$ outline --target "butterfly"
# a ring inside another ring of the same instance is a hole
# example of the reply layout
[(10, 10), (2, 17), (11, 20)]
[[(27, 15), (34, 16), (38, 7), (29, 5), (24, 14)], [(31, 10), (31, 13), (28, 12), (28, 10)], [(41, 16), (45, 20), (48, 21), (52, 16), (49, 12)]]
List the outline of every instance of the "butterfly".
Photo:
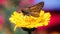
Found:
[(24, 8), (23, 7), (22, 12), (25, 16), (26, 15), (31, 16), (29, 15), (36, 17), (38, 17), (40, 12), (44, 6), (44, 2), (41, 2), (37, 4), (30, 7)]

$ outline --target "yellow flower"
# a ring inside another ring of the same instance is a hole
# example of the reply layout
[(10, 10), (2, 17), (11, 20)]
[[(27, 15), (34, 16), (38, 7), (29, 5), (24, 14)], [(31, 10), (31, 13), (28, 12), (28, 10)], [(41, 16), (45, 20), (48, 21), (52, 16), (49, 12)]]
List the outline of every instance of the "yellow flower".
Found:
[(10, 18), (9, 17), (10, 22), (15, 24), (15, 26), (14, 30), (16, 30), (17, 27), (21, 27), (32, 28), (36, 28), (40, 26), (44, 26), (48, 25), (49, 19), (50, 21), (50, 16), (51, 16), (49, 12), (45, 13), (43, 12), (45, 11), (41, 10), (39, 16), (40, 17), (35, 18), (37, 17), (29, 16), (26, 15), (25, 17), (21, 11), (21, 13), (17, 13), (16, 11), (13, 12), (13, 16), (12, 14)]

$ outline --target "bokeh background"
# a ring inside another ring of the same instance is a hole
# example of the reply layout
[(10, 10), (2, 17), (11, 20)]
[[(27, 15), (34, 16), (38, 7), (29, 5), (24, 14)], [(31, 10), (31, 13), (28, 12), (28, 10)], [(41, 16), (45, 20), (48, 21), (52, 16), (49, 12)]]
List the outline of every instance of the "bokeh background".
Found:
[[(18, 10), (19, 13), (19, 10), (21, 10), (21, 8), (29, 7), (39, 3), (43, 1), (44, 2), (44, 6), (43, 9), (45, 12), (50, 12), (51, 13), (51, 19), (47, 27), (44, 28), (48, 28), (51, 27), (55, 25), (56, 26), (57, 24), (60, 24), (60, 0), (0, 0), (0, 5), (2, 5), (2, 6), (0, 6), (0, 31), (2, 32), (0, 34), (5, 34), (5, 30), (8, 31), (6, 32), (7, 34), (12, 33), (13, 31), (11, 32), (11, 31), (9, 31), (9, 28), (11, 28), (11, 26), (14, 27), (14, 26), (8, 23), (9, 21), (8, 20), (9, 17), (9, 18), (13, 11), (15, 10), (17, 11)], [(14, 32), (15, 34), (25, 34), (25, 33), (23, 33), (23, 32), (26, 32), (21, 29), (18, 28), (18, 30), (16, 32)], [(5, 27), (4, 25), (6, 24), (7, 27), (6, 28), (2, 28)], [(43, 28), (43, 27), (40, 27), (37, 30), (39, 30), (40, 28)], [(1, 8), (5, 7), (5, 9), (1, 9)], [(9, 25), (11, 25), (10, 27)], [(5, 29), (5, 30), (2, 29)], [(5, 17), (5, 16), (7, 16)], [(5, 19), (7, 19), (5, 20)], [(12, 29), (13, 30), (13, 28)], [(7, 21), (6, 20), (7, 20)], [(60, 27), (60, 26), (59, 26)], [(56, 29), (57, 29), (57, 28)], [(8, 32), (8, 33), (7, 32)], [(22, 32), (22, 33), (21, 33)], [(27, 32), (26, 33), (27, 33)]]

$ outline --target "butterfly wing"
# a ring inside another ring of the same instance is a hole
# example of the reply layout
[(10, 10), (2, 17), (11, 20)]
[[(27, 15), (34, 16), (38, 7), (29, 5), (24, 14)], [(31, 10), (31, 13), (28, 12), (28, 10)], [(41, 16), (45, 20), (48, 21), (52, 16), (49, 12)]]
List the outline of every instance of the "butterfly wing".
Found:
[(44, 2), (40, 2), (40, 3), (35, 5), (31, 7), (30, 6), (30, 10), (33, 12), (37, 12), (36, 11), (40, 12), (40, 11), (43, 7), (44, 6)]

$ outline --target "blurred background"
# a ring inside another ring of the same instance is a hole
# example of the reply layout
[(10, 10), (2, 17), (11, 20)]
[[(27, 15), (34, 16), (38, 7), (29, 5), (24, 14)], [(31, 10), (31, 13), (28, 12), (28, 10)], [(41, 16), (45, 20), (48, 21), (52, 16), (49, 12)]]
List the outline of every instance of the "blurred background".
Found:
[(46, 12), (50, 12), (51, 14), (51, 19), (48, 25), (49, 26), (43, 26), (38, 28), (33, 32), (31, 33), (34, 34), (48, 34), (46, 33), (55, 34), (60, 34), (60, 0), (0, 0), (0, 34), (27, 34), (27, 32), (25, 31), (22, 30), (24, 29), (18, 28), (17, 29), (15, 32), (13, 31), (14, 27), (14, 24), (10, 24), (9, 20), (8, 20), (13, 11), (15, 11), (15, 10), (19, 12), (21, 12), (19, 11), (23, 8), (32, 6), (39, 3), (43, 1), (44, 3), (43, 11), (44, 10)]

